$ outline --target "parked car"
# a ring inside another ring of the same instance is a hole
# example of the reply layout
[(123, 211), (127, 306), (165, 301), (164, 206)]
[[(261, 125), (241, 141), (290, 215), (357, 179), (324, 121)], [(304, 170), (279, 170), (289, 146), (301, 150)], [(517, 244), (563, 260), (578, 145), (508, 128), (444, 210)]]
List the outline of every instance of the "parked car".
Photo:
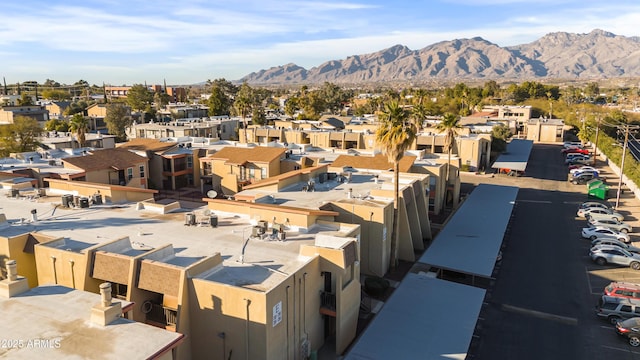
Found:
[(591, 242), (592, 246), (601, 245), (608, 245), (617, 246), (623, 249), (633, 253), (640, 253), (640, 248), (632, 246), (622, 241), (614, 239), (596, 239)]
[(596, 218), (588, 218), (587, 221), (589, 227), (606, 227), (610, 229), (625, 233), (631, 232), (632, 226), (622, 221), (618, 221), (614, 219)]
[(570, 154), (566, 154), (566, 159), (569, 159), (579, 157), (584, 157), (588, 155), (576, 153), (568, 153)]
[(627, 266), (631, 267), (634, 270), (640, 270), (640, 254), (631, 253), (617, 246), (607, 245), (596, 245), (590, 249), (589, 254), (590, 258), (599, 265), (613, 264)]
[(597, 178), (599, 177), (599, 172), (596, 170), (586, 169), (582, 169), (584, 170), (581, 170), (570, 172), (569, 176), (571, 177), (575, 177), (579, 176), (583, 174), (590, 174)]
[(593, 219), (588, 219), (589, 226), (596, 227), (606, 227), (610, 229), (625, 233), (631, 232), (632, 228), (629, 224), (612, 219), (595, 219), (591, 218)]
[(612, 209), (610, 208), (612, 207), (607, 204), (599, 202), (593, 201), (590, 201), (580, 204), (579, 208), (590, 208), (595, 207), (607, 209)]
[(569, 147), (561, 150), (562, 153), (564, 154), (577, 153), (582, 154), (589, 155), (590, 153), (589, 149), (585, 149), (581, 147)]
[(563, 143), (563, 147), (566, 148), (577, 147), (581, 147), (583, 146), (582, 142), (576, 141), (566, 141)]
[(624, 221), (624, 217), (622, 214), (618, 213), (613, 210), (609, 209), (597, 208), (588, 208), (584, 209), (579, 209), (576, 216), (583, 217), (589, 219), (614, 219), (620, 221)]
[(591, 180), (597, 178), (597, 174), (592, 173), (588, 172), (584, 172), (577, 175), (572, 176), (570, 180), (570, 182), (577, 185), (581, 185), (585, 184)]
[(621, 320), (630, 318), (640, 316), (640, 301), (632, 299), (602, 295), (596, 306), (596, 315), (600, 317), (605, 318), (612, 324), (616, 324)]
[(572, 174), (582, 171), (593, 171), (597, 173), (599, 173), (598, 169), (595, 168), (591, 166), (578, 166), (572, 169), (569, 169), (569, 173)]
[(616, 231), (608, 228), (600, 227), (590, 228), (592, 227), (582, 228), (582, 237), (587, 238), (591, 240), (604, 239), (613, 239), (621, 241), (625, 243), (630, 243), (630, 238), (628, 234)]
[(640, 300), (640, 284), (631, 283), (627, 282), (617, 282), (613, 281), (604, 288), (603, 293), (604, 295), (618, 297), (631, 298)]
[(630, 345), (634, 347), (640, 346), (640, 317), (634, 317), (621, 321), (616, 321), (616, 333), (627, 338)]
[(579, 156), (574, 156), (566, 159), (564, 164), (570, 164), (568, 165), (577, 164), (581, 164), (586, 165), (590, 163), (592, 161), (590, 157), (585, 155), (577, 154)]

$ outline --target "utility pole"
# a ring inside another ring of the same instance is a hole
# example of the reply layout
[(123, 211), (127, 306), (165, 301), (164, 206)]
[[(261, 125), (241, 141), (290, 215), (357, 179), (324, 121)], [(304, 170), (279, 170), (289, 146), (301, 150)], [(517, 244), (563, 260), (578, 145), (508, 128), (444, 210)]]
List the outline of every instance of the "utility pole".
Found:
[(596, 165), (597, 155), (598, 137), (599, 133), (599, 127), (601, 118), (599, 115), (597, 118), (596, 132), (594, 146), (593, 162), (593, 166), (595, 166)]
[[(622, 180), (624, 173), (624, 168), (626, 153), (629, 134), (630, 129), (630, 125), (624, 125), (625, 131), (625, 137), (623, 145), (622, 159), (621, 162), (620, 173), (617, 192), (615, 207), (617, 209), (619, 205), (620, 197), (622, 189)], [(638, 126), (634, 126), (633, 129), (638, 129)]]

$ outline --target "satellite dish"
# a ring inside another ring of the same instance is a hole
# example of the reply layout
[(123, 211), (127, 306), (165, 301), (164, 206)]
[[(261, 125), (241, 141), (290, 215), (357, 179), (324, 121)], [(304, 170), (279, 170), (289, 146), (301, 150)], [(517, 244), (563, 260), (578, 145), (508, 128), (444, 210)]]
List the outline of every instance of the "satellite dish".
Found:
[(217, 196), (217, 192), (213, 190), (209, 190), (206, 195), (210, 198), (216, 198)]

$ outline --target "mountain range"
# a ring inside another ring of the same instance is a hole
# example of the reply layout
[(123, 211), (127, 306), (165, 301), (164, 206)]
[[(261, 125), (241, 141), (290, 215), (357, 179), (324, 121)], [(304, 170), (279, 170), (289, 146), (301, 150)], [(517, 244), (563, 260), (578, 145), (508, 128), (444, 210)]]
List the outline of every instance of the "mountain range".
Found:
[(418, 82), (477, 80), (517, 80), (553, 79), (582, 80), (640, 76), (640, 36), (627, 37), (596, 29), (587, 34), (560, 32), (550, 33), (533, 42), (522, 45), (503, 47), (479, 37), (439, 42), (418, 50), (412, 50), (403, 45), (396, 45), (377, 52), (361, 55), (354, 55), (341, 60), (331, 60), (308, 70), (293, 63), (254, 72), (240, 79), (251, 84), (278, 85), (327, 82), (349, 84), (387, 82)]

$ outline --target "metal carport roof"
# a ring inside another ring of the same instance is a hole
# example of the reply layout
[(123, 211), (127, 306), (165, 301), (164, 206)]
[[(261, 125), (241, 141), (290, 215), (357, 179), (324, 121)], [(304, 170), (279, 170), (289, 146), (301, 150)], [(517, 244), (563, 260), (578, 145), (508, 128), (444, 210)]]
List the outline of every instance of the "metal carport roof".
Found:
[(532, 148), (533, 144), (533, 140), (513, 139), (507, 145), (507, 151), (499, 156), (492, 166), (495, 169), (508, 169), (521, 171), (525, 171)]
[(518, 191), (517, 187), (480, 184), (468, 196), (417, 262), (427, 264), (440, 268), (487, 278), (491, 277), (507, 226), (509, 222)]
[(404, 279), (378, 314), (356, 342), (344, 359), (350, 360), (371, 359), (465, 359), (470, 345), (486, 290), (413, 273), (408, 273)]

